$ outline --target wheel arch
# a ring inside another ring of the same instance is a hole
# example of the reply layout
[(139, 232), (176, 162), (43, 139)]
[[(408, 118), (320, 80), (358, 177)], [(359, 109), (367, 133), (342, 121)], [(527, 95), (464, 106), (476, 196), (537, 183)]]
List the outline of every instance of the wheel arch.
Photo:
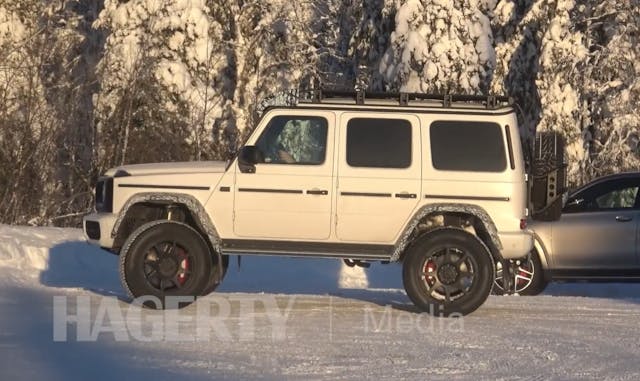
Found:
[(545, 244), (542, 240), (535, 232), (531, 232), (534, 239), (534, 244), (533, 248), (538, 256), (541, 262), (542, 266), (544, 270), (549, 270), (551, 266), (551, 261), (550, 256)]
[[(473, 229), (473, 232), (483, 243), (488, 248), (494, 262), (502, 260), (501, 250), (502, 246), (495, 224), (489, 215), (482, 207), (471, 204), (440, 203), (426, 205), (422, 207), (415, 213), (406, 226), (396, 245), (395, 249), (391, 257), (391, 261), (397, 261), (401, 260), (407, 248), (417, 237), (441, 228), (457, 227), (469, 231), (465, 227)], [(437, 218), (443, 219), (440, 224), (432, 222)]]
[[(114, 248), (122, 245), (133, 231), (144, 224), (156, 220), (173, 220), (183, 222), (192, 227), (201, 234), (209, 246), (215, 263), (223, 263), (220, 244), (220, 237), (212, 221), (201, 203), (191, 195), (179, 193), (167, 193), (145, 192), (136, 194), (129, 198), (119, 212), (113, 227), (111, 235), (114, 240)], [(223, 273), (222, 266), (216, 266), (218, 270), (218, 279), (222, 279)], [(182, 213), (182, 221), (179, 216), (174, 219), (173, 212)], [(134, 218), (140, 214), (144, 214), (142, 218)]]

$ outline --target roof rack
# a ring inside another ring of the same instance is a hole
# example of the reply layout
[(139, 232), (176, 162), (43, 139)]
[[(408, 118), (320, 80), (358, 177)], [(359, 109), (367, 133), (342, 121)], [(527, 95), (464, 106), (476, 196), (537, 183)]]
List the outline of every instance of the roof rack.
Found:
[(418, 100), (428, 100), (441, 101), (444, 107), (452, 107), (453, 103), (459, 102), (470, 103), (480, 103), (485, 105), (487, 109), (493, 109), (505, 104), (509, 105), (513, 103), (513, 98), (505, 96), (483, 95), (445, 94), (410, 93), (400, 92), (374, 92), (356, 91), (326, 90), (318, 89), (313, 91), (314, 93), (312, 99), (313, 103), (321, 103), (323, 100), (331, 98), (353, 98), (356, 104), (361, 105), (365, 104), (365, 99), (385, 99), (390, 100), (394, 99), (398, 100), (399, 106), (408, 106), (409, 101)]
[(505, 96), (485, 95), (441, 94), (409, 93), (403, 92), (366, 92), (362, 90), (355, 91), (351, 90), (327, 90), (321, 89), (305, 90), (293, 89), (275, 93), (266, 97), (261, 101), (257, 111), (260, 114), (268, 108), (275, 106), (295, 106), (300, 103), (322, 103), (333, 98), (342, 98), (353, 99), (356, 105), (366, 105), (366, 99), (391, 100), (397, 100), (399, 106), (409, 106), (410, 101), (425, 100), (442, 101), (442, 107), (453, 107), (454, 103), (479, 103), (484, 105), (488, 109), (495, 109), (504, 105), (511, 105), (514, 103), (513, 98)]

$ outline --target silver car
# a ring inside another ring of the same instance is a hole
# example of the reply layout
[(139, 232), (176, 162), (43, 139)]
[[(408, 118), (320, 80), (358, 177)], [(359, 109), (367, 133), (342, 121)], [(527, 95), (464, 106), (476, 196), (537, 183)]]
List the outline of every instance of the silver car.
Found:
[[(518, 263), (514, 272), (515, 292), (524, 295), (534, 295), (542, 292), (549, 281), (597, 281), (604, 282), (627, 281), (640, 281), (640, 253), (638, 246), (640, 211), (640, 201), (638, 191), (640, 187), (640, 171), (613, 175), (600, 178), (586, 185), (570, 194), (563, 208), (561, 219), (551, 222), (531, 221), (529, 225), (534, 234), (535, 240), (534, 248), (528, 258)], [(502, 269), (498, 267), (495, 289), (500, 293), (502, 282)]]

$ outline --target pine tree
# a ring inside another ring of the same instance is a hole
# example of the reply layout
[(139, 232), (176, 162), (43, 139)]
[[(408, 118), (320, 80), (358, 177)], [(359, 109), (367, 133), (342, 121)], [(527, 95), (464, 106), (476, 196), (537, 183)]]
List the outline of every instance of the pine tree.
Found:
[[(103, 148), (99, 153), (99, 167), (105, 169), (110, 166), (127, 162), (203, 159), (220, 156), (214, 149), (212, 126), (215, 119), (221, 115), (224, 100), (215, 88), (217, 76), (224, 67), (224, 55), (214, 49), (210, 35), (220, 35), (212, 27), (208, 9), (204, 1), (183, 1), (151, 2), (138, 0), (125, 3), (108, 0), (95, 26), (108, 33), (104, 55), (99, 66), (102, 87), (95, 101), (99, 143)], [(154, 149), (139, 151), (134, 143), (156, 136), (160, 139), (151, 141), (158, 144)]]
[(540, 27), (540, 21), (529, 12), (535, 0), (515, 1), (500, 1), (493, 12), (492, 24), (495, 40), (496, 64), (491, 86), (491, 91), (496, 94), (506, 94), (514, 98), (519, 110), (518, 116), (521, 135), (528, 147), (531, 143), (540, 117), (541, 105), (535, 81), (539, 68), (538, 64), (540, 45), (538, 34)]
[(585, 142), (584, 114), (582, 107), (584, 102), (583, 79), (580, 74), (584, 72), (587, 56), (583, 35), (573, 27), (578, 16), (573, 1), (559, 0), (536, 0), (534, 1), (509, 1), (498, 4), (494, 12), (494, 27), (496, 38), (497, 65), (492, 87), (495, 92), (503, 86), (507, 93), (515, 98), (523, 114), (520, 121), (524, 129), (525, 140), (530, 140), (536, 131), (552, 130), (561, 132), (567, 140), (567, 158), (569, 181), (573, 185), (584, 182), (583, 176), (588, 157)]
[(573, 1), (559, 0), (555, 1), (542, 1), (533, 6), (538, 6), (543, 16), (548, 23), (542, 31), (541, 48), (539, 60), (539, 70), (536, 83), (542, 105), (540, 121), (537, 128), (538, 131), (552, 130), (562, 132), (567, 142), (567, 154), (568, 176), (570, 184), (582, 182), (580, 177), (584, 172), (587, 159), (580, 108), (584, 98), (581, 74), (587, 54), (582, 33), (574, 30), (572, 22), (574, 7)]
[(408, 0), (399, 7), (395, 20), (395, 30), (391, 35), (391, 45), (384, 56), (380, 68), (381, 73), (386, 80), (388, 88), (412, 92), (469, 93), (487, 92), (495, 61), (495, 53), (492, 46), (493, 39), (489, 20), (486, 14), (490, 9), (487, 1), (461, 0), (451, 2), (440, 0)]
[(322, 62), (324, 66), (323, 75), (328, 86), (351, 88), (355, 86), (381, 92), (384, 87), (384, 80), (379, 69), (379, 65), (390, 44), (389, 37), (394, 28), (395, 9), (395, 2), (388, 0), (360, 1), (342, 0), (340, 1), (328, 1), (327, 25), (320, 29), (321, 36), (328, 36), (321, 40), (328, 53), (326, 58)]

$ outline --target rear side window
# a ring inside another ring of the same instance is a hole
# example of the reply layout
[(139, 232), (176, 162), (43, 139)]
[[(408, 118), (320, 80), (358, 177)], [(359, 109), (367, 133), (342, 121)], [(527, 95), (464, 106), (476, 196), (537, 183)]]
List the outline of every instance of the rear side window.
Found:
[(505, 170), (507, 165), (504, 142), (500, 126), (496, 123), (484, 122), (452, 121), (436, 121), (430, 125), (430, 139), (433, 167), (439, 170), (489, 172), (501, 172)]
[(397, 168), (408, 168), (411, 164), (411, 125), (409, 121), (401, 119), (352, 118), (347, 124), (347, 151), (346, 156), (348, 165), (354, 167)]

